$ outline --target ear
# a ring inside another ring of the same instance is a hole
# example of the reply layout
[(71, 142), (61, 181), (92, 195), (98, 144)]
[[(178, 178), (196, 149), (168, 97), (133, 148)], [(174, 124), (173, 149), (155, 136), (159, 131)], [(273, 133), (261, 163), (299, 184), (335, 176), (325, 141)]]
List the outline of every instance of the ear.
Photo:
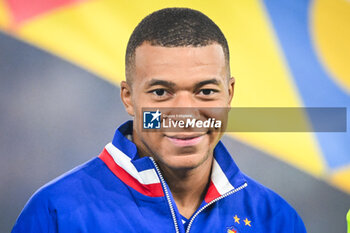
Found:
[(121, 89), (121, 94), (120, 92), (121, 98), (121, 99), (127, 112), (130, 116), (135, 116), (134, 109), (132, 98), (132, 92), (131, 88), (126, 81), (122, 81), (120, 85)]
[(229, 79), (228, 88), (229, 97), (229, 101), (228, 104), (230, 108), (231, 104), (234, 94), (234, 89), (235, 79), (236, 78), (232, 77)]

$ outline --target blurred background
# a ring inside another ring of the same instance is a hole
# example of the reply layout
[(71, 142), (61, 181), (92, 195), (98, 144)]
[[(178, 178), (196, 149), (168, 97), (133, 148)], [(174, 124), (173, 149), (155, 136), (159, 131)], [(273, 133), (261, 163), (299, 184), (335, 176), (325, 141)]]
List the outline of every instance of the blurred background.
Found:
[[(57, 176), (98, 155), (105, 145), (111, 141), (116, 127), (129, 118), (124, 109), (119, 98), (119, 82), (124, 79), (124, 58), (127, 41), (133, 29), (142, 18), (153, 11), (166, 7), (189, 7), (202, 11), (217, 23), (226, 36), (230, 46), (232, 75), (236, 78), (235, 95), (232, 106), (239, 107), (346, 107), (349, 116), (350, 99), (350, 0), (264, 0), (230, 0), (214, 1), (186, 0), (125, 1), (121, 0), (0, 0), (0, 232), (9, 232), (22, 208), (35, 190)], [(350, 206), (350, 139), (348, 118), (346, 133), (229, 133), (222, 139), (241, 169), (250, 176), (279, 193), (298, 211), (310, 233), (346, 232), (346, 213)]]

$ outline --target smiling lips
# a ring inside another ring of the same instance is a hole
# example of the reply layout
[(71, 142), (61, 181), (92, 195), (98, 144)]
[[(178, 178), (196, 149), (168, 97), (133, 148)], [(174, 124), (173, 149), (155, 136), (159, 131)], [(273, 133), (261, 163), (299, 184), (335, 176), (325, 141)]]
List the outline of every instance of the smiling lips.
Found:
[(193, 146), (199, 143), (203, 138), (205, 134), (199, 134), (201, 135), (196, 134), (198, 135), (183, 135), (165, 136), (176, 146), (182, 147), (189, 146)]

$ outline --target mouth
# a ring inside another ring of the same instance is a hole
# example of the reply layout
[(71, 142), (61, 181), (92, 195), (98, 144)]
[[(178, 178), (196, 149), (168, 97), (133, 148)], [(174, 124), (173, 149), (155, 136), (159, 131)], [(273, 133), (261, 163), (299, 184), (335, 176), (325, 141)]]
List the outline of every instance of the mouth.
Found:
[(176, 146), (180, 147), (193, 146), (199, 143), (203, 139), (206, 134), (207, 133), (203, 133), (199, 134), (185, 134), (169, 135), (165, 135), (168, 140)]

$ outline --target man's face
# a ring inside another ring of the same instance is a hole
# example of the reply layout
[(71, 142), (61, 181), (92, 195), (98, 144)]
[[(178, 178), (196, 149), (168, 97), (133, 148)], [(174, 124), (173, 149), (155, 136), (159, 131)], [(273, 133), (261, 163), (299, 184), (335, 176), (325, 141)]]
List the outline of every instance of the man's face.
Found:
[(233, 94), (234, 79), (227, 80), (227, 68), (222, 47), (217, 43), (201, 47), (177, 47), (171, 48), (151, 45), (145, 42), (135, 50), (135, 66), (133, 72), (132, 88), (123, 81), (121, 95), (127, 111), (134, 117), (133, 139), (142, 156), (151, 156), (163, 166), (174, 169), (190, 169), (198, 167), (205, 162), (211, 161), (214, 148), (222, 135), (219, 131), (208, 130), (204, 132), (166, 132), (162, 131), (150, 132), (142, 128), (143, 122), (142, 108), (190, 108), (199, 109), (196, 116), (207, 120), (208, 114), (200, 108), (221, 107), (229, 107)]

